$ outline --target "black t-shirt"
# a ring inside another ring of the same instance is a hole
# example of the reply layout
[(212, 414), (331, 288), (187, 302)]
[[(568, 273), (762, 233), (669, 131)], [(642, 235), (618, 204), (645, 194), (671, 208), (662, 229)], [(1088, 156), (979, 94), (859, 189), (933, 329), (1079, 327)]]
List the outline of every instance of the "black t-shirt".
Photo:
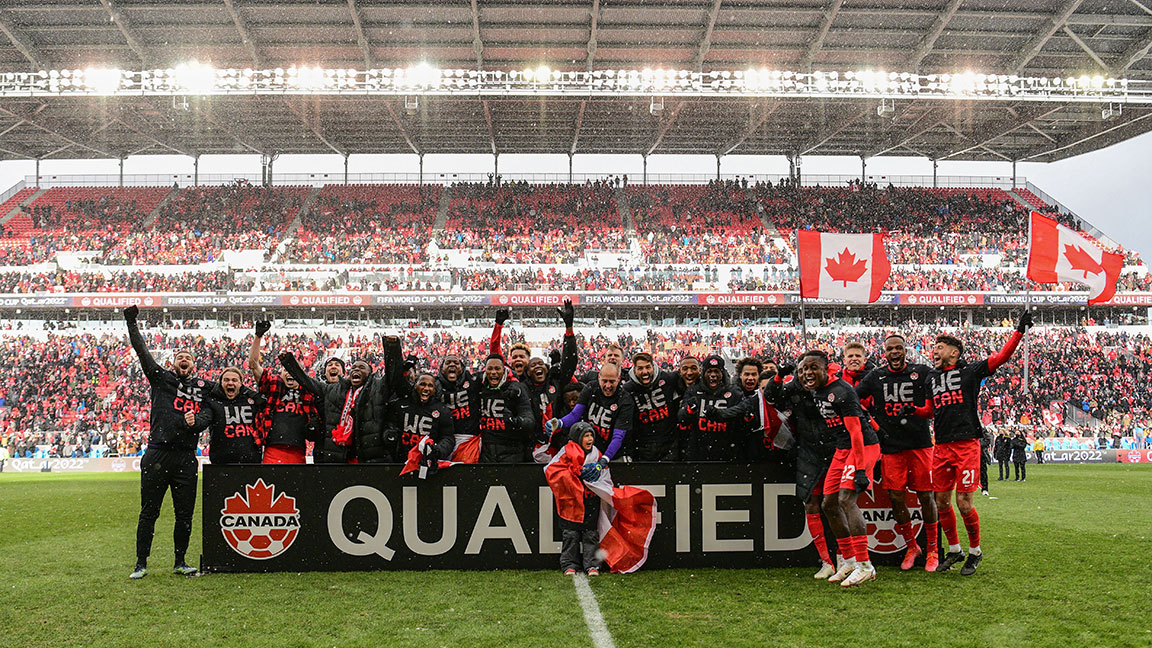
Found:
[(386, 416), (386, 443), (395, 445), (394, 455), (398, 460), (405, 461), (410, 450), (417, 445), (424, 436), (430, 436), (435, 444), (440, 447), (440, 458), (448, 458), (455, 446), (454, 430), (451, 421), (451, 412), (448, 406), (434, 398), (426, 403), (421, 403), (414, 394), (412, 397), (391, 401)]
[(211, 413), (212, 419), (210, 427), (209, 460), (214, 464), (251, 463), (261, 463), (261, 451), (256, 441), (256, 416), (267, 405), (267, 401), (257, 393), (244, 387), (233, 400), (225, 398), (222, 393), (212, 394), (205, 402)]
[(927, 448), (932, 446), (932, 438), (928, 420), (914, 415), (901, 415), (900, 411), (904, 405), (921, 405), (926, 401), (925, 379), (931, 370), (925, 365), (906, 363), (902, 370), (893, 372), (889, 367), (879, 367), (867, 373), (856, 386), (856, 391), (862, 402), (871, 397), (870, 411), (880, 428), (879, 435), (882, 453), (889, 454), (911, 449)]
[(612, 439), (614, 429), (620, 429), (630, 433), (633, 427), (635, 411), (635, 403), (632, 396), (618, 386), (612, 396), (605, 396), (598, 384), (591, 384), (583, 388), (577, 405), (583, 405), (585, 409), (582, 420), (591, 424), (596, 433), (596, 446), (602, 453), (606, 450)]
[[(837, 449), (851, 449), (850, 435), (844, 421), (844, 417), (857, 417), (863, 419), (864, 414), (855, 390), (845, 381), (838, 379), (827, 384), (822, 388), (811, 393), (819, 416), (824, 422), (826, 428), (835, 434)], [(862, 420), (861, 427), (865, 445), (879, 444), (879, 441), (873, 429)]]
[(478, 391), (479, 412), (478, 427), (486, 442), (509, 445), (530, 443), (534, 435), (530, 398), (522, 383), (506, 378), (499, 387), (492, 387), (482, 383)]
[(675, 375), (665, 371), (655, 373), (650, 384), (642, 385), (634, 380), (628, 380), (622, 384), (621, 388), (628, 392), (634, 400), (636, 409), (633, 431), (633, 445), (641, 446), (664, 444), (670, 445), (675, 441), (677, 428), (677, 416), (679, 405), (678, 382)]
[[(300, 388), (289, 388), (280, 377), (266, 370), (259, 381), (260, 393), (267, 399), (271, 424), (265, 443), (266, 446), (283, 445), (305, 448), (313, 424), (320, 423), (315, 398), (308, 392)], [(310, 421), (310, 413), (318, 420)]]
[(478, 414), (479, 406), (478, 389), (480, 382), (476, 377), (464, 371), (462, 376), (454, 383), (447, 381), (443, 376), (437, 377), (440, 398), (447, 406), (450, 411), (453, 424), (454, 433), (462, 435), (474, 435), (479, 433), (478, 424)]
[(983, 432), (978, 413), (977, 400), (982, 381), (993, 374), (986, 359), (978, 362), (943, 370), (932, 369), (926, 379), (926, 386), (934, 408), (934, 429), (937, 444), (969, 439), (978, 439), (982, 437)]

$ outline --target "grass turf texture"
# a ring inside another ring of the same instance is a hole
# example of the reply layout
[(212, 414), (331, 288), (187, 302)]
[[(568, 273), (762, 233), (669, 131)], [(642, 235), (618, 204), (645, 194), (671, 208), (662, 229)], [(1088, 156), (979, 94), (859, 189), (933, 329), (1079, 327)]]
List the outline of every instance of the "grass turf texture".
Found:
[[(992, 483), (994, 501), (978, 495), (986, 558), (975, 577), (960, 578), (958, 568), (940, 575), (881, 568), (878, 580), (850, 591), (811, 579), (812, 569), (762, 570), (666, 570), (591, 579), (608, 627), (618, 646), (952, 646), (1152, 646), (1152, 618), (1147, 613), (1147, 557), (1152, 551), (1149, 522), (1152, 470), (1145, 466), (1111, 465), (1055, 466), (1030, 467), (1027, 483)], [(558, 572), (411, 572), (215, 575), (191, 579), (171, 575), (171, 503), (169, 499), (158, 524), (149, 576), (140, 582), (126, 579), (134, 560), (134, 532), (138, 506), (138, 475), (0, 475), (0, 634), (4, 646), (382, 646), (591, 646), (572, 582)], [(200, 542), (199, 502), (189, 558), (195, 564)]]

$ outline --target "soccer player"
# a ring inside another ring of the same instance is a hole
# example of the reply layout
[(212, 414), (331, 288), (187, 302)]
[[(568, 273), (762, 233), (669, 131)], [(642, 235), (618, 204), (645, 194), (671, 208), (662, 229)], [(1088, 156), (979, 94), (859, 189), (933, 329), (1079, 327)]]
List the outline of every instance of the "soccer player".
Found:
[(697, 358), (689, 356), (682, 359), (678, 367), (678, 373), (682, 384), (682, 388), (686, 391), (690, 388), (694, 386), (699, 382), (701, 373), (701, 366), (700, 362)]
[(261, 463), (262, 453), (258, 440), (257, 427), (257, 416), (267, 405), (267, 401), (255, 391), (243, 385), (243, 374), (238, 367), (229, 367), (222, 370), (217, 387), (209, 393), (200, 412), (194, 416), (192, 427), (197, 432), (206, 428), (210, 429), (209, 460), (213, 465)]
[[(608, 345), (603, 352), (602, 361), (602, 365), (609, 364), (613, 364), (621, 370), (621, 376), (625, 369), (623, 362), (624, 355), (622, 347), (618, 344), (614, 342)], [(597, 383), (599, 379), (600, 370), (592, 369), (583, 374), (578, 380), (587, 385), (593, 385)]]
[(858, 342), (850, 342), (843, 347), (843, 369), (840, 376), (852, 386), (856, 386), (860, 381), (873, 367), (868, 359), (864, 345)]
[[(979, 519), (974, 503), (974, 492), (980, 488), (979, 478), (982, 429), (979, 419), (977, 398), (983, 381), (1009, 360), (1033, 322), (1031, 312), (1023, 311), (1016, 328), (1003, 347), (989, 358), (970, 364), (962, 360), (963, 343), (951, 335), (938, 335), (932, 354), (934, 368), (926, 378), (929, 400), (925, 406), (914, 410), (918, 416), (933, 416), (936, 443), (932, 471), (932, 475), (940, 523), (950, 545), (936, 572), (944, 572), (963, 559), (962, 575), (973, 575), (982, 560)], [(959, 543), (955, 514), (951, 505), (953, 493), (969, 538), (969, 553), (966, 560)]]
[(468, 438), (479, 434), (478, 422), (479, 408), (478, 390), (483, 377), (475, 376), (466, 370), (460, 357), (455, 355), (449, 355), (442, 358), (437, 379), (439, 396), (450, 410), (457, 442), (462, 443)]
[(534, 429), (529, 395), (523, 384), (512, 378), (501, 355), (493, 353), (486, 359), (482, 383), (478, 389), (479, 411), (478, 426), (482, 438), (480, 463), (519, 463), (527, 460), (529, 447), (538, 436), (539, 431)]
[(631, 370), (621, 388), (631, 395), (636, 404), (636, 419), (628, 443), (631, 457), (637, 461), (677, 461), (680, 453), (677, 430), (677, 416), (681, 395), (677, 388), (679, 382), (672, 372), (658, 370), (652, 356), (647, 351), (633, 354)]
[(857, 505), (857, 494), (872, 487), (870, 476), (880, 455), (879, 442), (874, 431), (864, 420), (864, 414), (855, 391), (844, 381), (829, 375), (829, 359), (822, 351), (810, 350), (803, 355), (797, 369), (797, 380), (800, 386), (810, 392), (818, 415), (827, 429), (836, 435), (836, 449), (824, 483), (823, 507), (843, 554), (847, 554), (843, 565), (829, 578), (829, 582), (839, 582), (844, 587), (855, 586), (876, 578), (876, 573), (868, 554), (866, 523)]
[(123, 310), (131, 342), (150, 387), (150, 407), (148, 444), (141, 462), (141, 508), (138, 522), (136, 543), (137, 561), (129, 578), (138, 579), (145, 577), (157, 519), (167, 492), (171, 489), (175, 518), (173, 532), (174, 552), (174, 574), (193, 575), (198, 571), (186, 563), (186, 555), (192, 528), (198, 477), (198, 462), (195, 456), (198, 434), (188, 426), (187, 415), (195, 416), (203, 406), (205, 393), (215, 387), (213, 383), (196, 377), (196, 361), (188, 350), (179, 349), (174, 353), (173, 370), (163, 369), (148, 350), (137, 323), (139, 308), (135, 304)]
[(445, 404), (435, 398), (437, 384), (436, 379), (431, 373), (423, 372), (418, 375), (411, 394), (407, 397), (393, 400), (388, 406), (384, 426), (386, 441), (396, 446), (390, 450), (397, 461), (405, 460), (410, 450), (418, 445), (424, 436), (432, 437), (433, 442), (426, 445), (424, 451), (424, 460), (434, 466), (438, 460), (449, 458), (456, 444), (451, 417), (451, 412)]
[(906, 344), (904, 337), (898, 334), (891, 334), (884, 339), (883, 344), (886, 366), (874, 369), (863, 376), (856, 388), (858, 396), (879, 426), (878, 434), (881, 446), (881, 483), (888, 491), (897, 532), (906, 542), (907, 550), (900, 569), (909, 570), (922, 552), (917, 543), (905, 497), (906, 489), (915, 492), (919, 501), (927, 538), (925, 557), (925, 571), (933, 572), (938, 565), (938, 518), (932, 483), (933, 442), (929, 425), (925, 419), (903, 414), (905, 406), (926, 402), (924, 382), (931, 369), (925, 365), (907, 363)]
[(764, 365), (760, 360), (750, 357), (746, 357), (737, 362), (736, 367), (736, 373), (735, 386), (742, 392), (742, 396), (746, 398), (756, 395), (760, 388), (760, 376), (764, 369)]
[[(262, 338), (272, 326), (270, 321), (260, 321), (255, 323), (255, 332), (250, 349), (248, 366), (261, 395), (267, 399), (268, 407), (257, 417), (257, 432), (262, 438), (264, 464), (305, 464), (306, 440), (315, 441), (318, 427), (322, 425), (318, 410), (318, 400), (312, 393), (302, 389), (297, 381), (282, 367), (278, 373), (266, 370), (261, 364), (261, 350)], [(332, 366), (340, 366), (330, 360)]]
[[(565, 325), (565, 333), (562, 344), (562, 353), (555, 356), (551, 367), (538, 357), (529, 359), (521, 379), (530, 395), (535, 430), (543, 429), (544, 422), (557, 416), (553, 412), (557, 398), (562, 394), (564, 386), (572, 382), (577, 366), (577, 345), (573, 330), (574, 310), (571, 300), (565, 300), (564, 307), (557, 309)], [(562, 447), (567, 437), (553, 438), (553, 447)]]
[(597, 470), (602, 469), (621, 452), (626, 437), (632, 429), (635, 413), (635, 403), (631, 395), (620, 388), (621, 376), (619, 364), (605, 363), (600, 370), (597, 383), (588, 385), (583, 390), (576, 406), (562, 419), (551, 419), (545, 428), (549, 435), (561, 429), (570, 429), (576, 422), (583, 421), (591, 424), (596, 434), (595, 445), (602, 453)]
[(720, 356), (712, 355), (705, 359), (702, 381), (686, 393), (677, 419), (687, 430), (686, 444), (682, 449), (682, 458), (689, 461), (746, 461), (749, 448), (747, 436), (749, 426), (740, 417), (729, 420), (719, 420), (702, 415), (706, 411), (721, 410), (733, 407), (744, 400), (742, 392), (733, 388)]

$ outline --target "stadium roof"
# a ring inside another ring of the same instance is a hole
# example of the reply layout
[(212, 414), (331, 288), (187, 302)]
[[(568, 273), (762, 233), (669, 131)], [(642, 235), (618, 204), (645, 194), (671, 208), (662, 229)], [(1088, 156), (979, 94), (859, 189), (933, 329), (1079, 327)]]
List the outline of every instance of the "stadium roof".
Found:
[[(310, 65), (364, 69), (410, 66), (423, 60), (441, 68), (582, 70), (659, 68), (695, 70), (878, 70), (935, 73), (973, 72), (1054, 77), (1093, 75), (1152, 80), (1152, 8), (1141, 0), (822, 0), (503, 1), (230, 0), (177, 2), (150, 0), (6, 0), (0, 9), (0, 72), (20, 72), (102, 66), (133, 70), (170, 68), (193, 59), (221, 68), (268, 68)], [(1099, 103), (898, 99), (887, 102), (866, 98), (674, 97), (654, 111), (649, 97), (513, 97), (480, 94), (476, 96), (421, 96), (414, 102), (398, 96), (6, 97), (0, 99), (0, 159), (112, 157), (145, 154), (578, 153), (693, 154), (916, 155), (937, 159), (1051, 161), (1090, 151), (1152, 130), (1152, 104), (1125, 104), (1105, 118)]]

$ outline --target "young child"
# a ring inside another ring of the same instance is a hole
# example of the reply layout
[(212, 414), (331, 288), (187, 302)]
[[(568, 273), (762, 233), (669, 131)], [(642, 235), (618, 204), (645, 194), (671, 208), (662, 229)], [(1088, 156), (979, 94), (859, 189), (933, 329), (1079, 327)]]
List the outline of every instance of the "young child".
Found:
[[(589, 576), (599, 575), (599, 542), (598, 521), (601, 505), (600, 497), (586, 486), (581, 478), (585, 456), (593, 449), (595, 434), (591, 424), (580, 422), (571, 426), (564, 455), (572, 454), (569, 461), (555, 461), (549, 466), (552, 470), (548, 480), (556, 495), (562, 533), (561, 569), (565, 575), (573, 575), (582, 570)], [(572, 506), (573, 502), (564, 500), (574, 500), (577, 492), (582, 498), (582, 521), (567, 520), (564, 511), (571, 518), (579, 506)], [(567, 497), (560, 491), (567, 491)], [(557, 474), (562, 471), (569, 474)]]

